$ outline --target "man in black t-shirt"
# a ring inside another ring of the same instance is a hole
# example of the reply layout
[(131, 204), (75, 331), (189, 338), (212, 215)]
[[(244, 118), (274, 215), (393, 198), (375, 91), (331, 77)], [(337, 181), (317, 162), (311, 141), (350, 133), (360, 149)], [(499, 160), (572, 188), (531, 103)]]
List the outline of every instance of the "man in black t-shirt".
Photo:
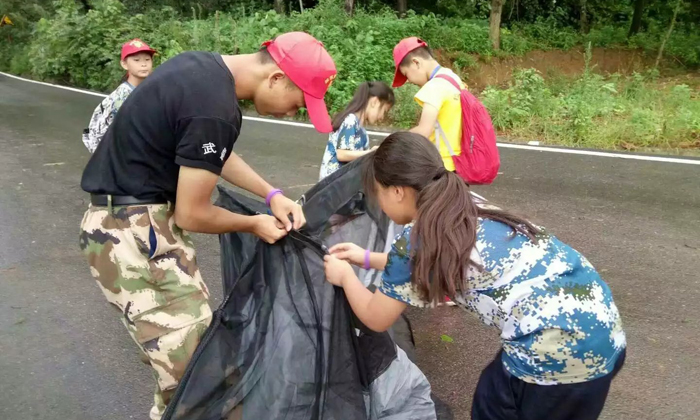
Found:
[[(307, 34), (298, 32), (285, 34), (263, 44), (263, 48), (255, 54), (228, 56), (205, 52), (185, 52), (159, 66), (127, 99), (84, 170), (81, 187), (91, 194), (91, 205), (81, 223), (80, 244), (89, 261), (92, 273), (108, 300), (121, 311), (123, 322), (154, 370), (157, 384), (151, 419), (160, 419), (202, 335), (211, 320), (208, 291), (197, 266), (193, 244), (185, 230), (204, 233), (251, 232), (270, 244), (306, 222), (301, 207), (266, 182), (232, 150), (241, 128), (242, 116), (237, 100), (251, 99), (260, 115), (292, 116), (302, 107), (306, 107), (313, 125), (321, 132), (330, 132), (333, 128), (323, 99), (336, 74), (335, 65), (321, 43)], [(266, 199), (272, 215), (242, 216), (212, 205), (210, 199), (219, 177)]]

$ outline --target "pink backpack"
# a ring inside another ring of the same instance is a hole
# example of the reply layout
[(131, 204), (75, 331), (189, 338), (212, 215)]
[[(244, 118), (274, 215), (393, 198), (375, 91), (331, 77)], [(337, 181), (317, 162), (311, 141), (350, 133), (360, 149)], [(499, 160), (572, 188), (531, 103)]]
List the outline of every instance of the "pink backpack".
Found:
[(439, 124), (436, 131), (436, 140), (439, 135), (441, 141), (445, 143), (452, 157), (457, 173), (470, 184), (490, 184), (497, 176), (500, 165), (500, 158), (496, 143), (496, 137), (492, 122), (487, 110), (468, 90), (464, 89), (450, 76), (441, 74), (434, 76), (448, 81), (460, 91), (462, 114), (462, 126), (461, 155), (456, 155)]

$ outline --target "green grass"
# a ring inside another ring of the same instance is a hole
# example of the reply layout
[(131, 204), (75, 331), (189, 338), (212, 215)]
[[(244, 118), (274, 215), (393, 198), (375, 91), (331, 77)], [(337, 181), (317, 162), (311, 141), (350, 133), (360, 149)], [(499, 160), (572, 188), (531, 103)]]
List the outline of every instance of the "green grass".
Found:
[[(588, 35), (582, 35), (571, 28), (561, 27), (553, 19), (542, 19), (533, 24), (516, 26), (502, 31), (502, 51), (492, 51), (488, 38), (488, 26), (485, 20), (450, 18), (410, 13), (405, 19), (398, 19), (390, 9), (372, 13), (360, 10), (351, 18), (343, 13), (338, 1), (327, 1), (306, 12), (280, 16), (273, 11), (235, 14), (216, 13), (202, 19), (194, 8), (191, 17), (185, 18), (169, 8), (150, 10), (144, 14), (128, 15), (119, 0), (102, 0), (86, 15), (74, 1), (62, 0), (55, 3), (55, 13), (34, 23), (17, 19), (16, 27), (0, 27), (0, 39), (13, 41), (0, 43), (0, 69), (41, 79), (106, 92), (115, 88), (123, 74), (118, 55), (121, 42), (139, 36), (160, 52), (155, 61), (160, 62), (188, 49), (246, 53), (257, 50), (262, 42), (284, 32), (296, 30), (306, 31), (323, 41), (336, 63), (340, 75), (326, 97), (332, 113), (341, 110), (349, 101), (359, 83), (366, 80), (391, 80), (393, 76), (392, 48), (401, 38), (416, 35), (427, 40), (455, 71), (465, 73), (478, 64), (476, 57), (485, 62), (491, 57), (524, 54), (531, 50), (566, 49), (582, 45), (640, 48), (652, 51), (657, 48), (664, 28), (653, 28), (628, 40), (623, 27), (594, 27)], [(697, 141), (700, 123), (698, 92), (686, 85), (661, 84), (653, 74), (603, 77), (588, 69), (577, 79), (544, 79), (532, 69), (517, 72), (507, 86), (488, 88), (480, 94), (500, 132), (517, 139), (537, 139), (548, 143), (600, 148), (684, 147)], [(669, 61), (690, 68), (700, 65), (700, 34), (679, 28), (670, 39), (667, 48)], [(420, 110), (412, 99), (415, 88), (405, 87), (397, 90), (397, 104), (390, 114), (395, 127), (409, 127), (416, 123)]]
[(481, 98), (491, 114), (495, 127), (502, 133), (512, 138), (540, 140), (545, 143), (589, 148), (610, 149), (614, 148), (630, 150), (645, 149), (700, 149), (700, 99), (697, 91), (684, 84), (662, 83), (652, 73), (645, 75), (636, 73), (631, 76), (614, 75), (606, 77), (588, 71), (576, 79), (564, 78), (546, 81), (533, 69), (524, 69), (516, 72), (508, 87), (504, 89), (489, 87), (482, 94)]
[[(659, 78), (656, 71), (649, 71), (644, 74), (637, 73), (627, 76), (615, 74), (606, 77), (596, 73), (589, 65), (591, 59), (589, 46), (586, 55), (586, 64), (582, 75), (573, 78), (561, 76), (545, 79), (534, 69), (518, 69), (506, 86), (489, 86), (478, 95), (488, 110), (499, 134), (517, 141), (536, 140), (544, 143), (588, 148), (636, 150), (659, 149), (700, 150), (700, 91), (685, 84)], [(397, 103), (390, 116), (397, 127), (408, 128), (416, 123), (421, 108), (411, 100), (416, 91), (413, 86), (397, 90)]]

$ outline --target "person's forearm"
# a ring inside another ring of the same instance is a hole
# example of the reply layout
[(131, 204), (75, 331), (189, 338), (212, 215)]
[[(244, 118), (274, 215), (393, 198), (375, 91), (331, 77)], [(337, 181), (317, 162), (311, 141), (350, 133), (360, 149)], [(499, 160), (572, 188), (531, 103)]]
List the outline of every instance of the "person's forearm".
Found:
[(220, 176), (227, 181), (260, 197), (265, 198), (270, 191), (274, 188), (261, 177), (233, 151), (225, 163)]
[(337, 158), (339, 162), (349, 162), (359, 158), (371, 152), (369, 151), (358, 151), (338, 149), (336, 153), (337, 153)]
[(253, 232), (255, 224), (255, 217), (236, 214), (217, 206), (211, 205), (194, 211), (188, 212), (182, 211), (178, 212), (176, 203), (175, 223), (181, 228), (187, 231), (194, 232), (216, 234), (231, 232)]
[(381, 271), (385, 269), (388, 257), (388, 253), (376, 253), (372, 252), (370, 255), (370, 268)]
[(364, 325), (375, 331), (379, 326), (374, 322), (375, 320), (371, 313), (369, 304), (373, 296), (373, 293), (367, 289), (361, 281), (354, 275), (343, 282), (343, 288), (348, 301), (354, 313)]

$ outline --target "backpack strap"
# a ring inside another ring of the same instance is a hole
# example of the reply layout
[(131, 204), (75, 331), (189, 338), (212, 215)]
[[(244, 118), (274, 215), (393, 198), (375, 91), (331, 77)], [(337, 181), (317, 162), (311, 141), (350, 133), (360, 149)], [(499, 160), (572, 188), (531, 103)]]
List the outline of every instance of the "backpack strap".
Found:
[(435, 78), (439, 78), (447, 81), (451, 83), (457, 90), (461, 92), (463, 90), (462, 88), (456, 80), (452, 77), (448, 75), (444, 74), (439, 74), (435, 76)]
[[(454, 150), (450, 144), (440, 124), (436, 120), (436, 129), (435, 131), (436, 145), (439, 151), (439, 145), (438, 141), (444, 143), (448, 150), (451, 156), (456, 156)], [(447, 81), (451, 84), (461, 93), (462, 89), (458, 82), (452, 77), (448, 75), (444, 74), (439, 74), (434, 77), (442, 79)]]
[(439, 142), (444, 143), (447, 148), (449, 152), (450, 156), (456, 156), (454, 150), (447, 139), (447, 138), (440, 124), (436, 120), (436, 128), (435, 130), (436, 146), (439, 152), (439, 145), (438, 140), (439, 138)]

